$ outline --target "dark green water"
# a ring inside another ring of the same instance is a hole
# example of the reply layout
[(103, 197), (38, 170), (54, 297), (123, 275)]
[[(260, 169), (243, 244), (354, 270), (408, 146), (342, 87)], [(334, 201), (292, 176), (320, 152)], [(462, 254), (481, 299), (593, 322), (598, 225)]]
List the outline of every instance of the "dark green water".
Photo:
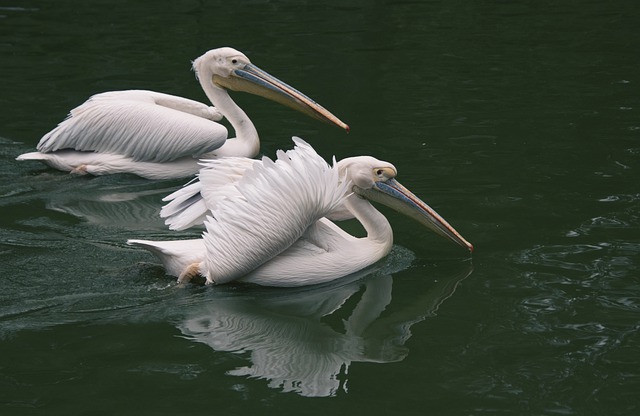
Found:
[[(44, 1), (4, 1), (0, 5), (0, 392), (0, 414), (272, 414), (451, 415), (504, 414), (632, 415), (640, 406), (640, 7), (634, 1), (478, 1), (272, 2)], [(40, 137), (91, 94), (108, 90), (143, 88), (204, 100), (189, 63), (207, 49), (227, 45), (243, 51), (259, 66), (309, 94), (351, 125), (349, 135), (256, 97), (234, 94), (261, 131), (264, 155), (290, 146), (289, 136), (303, 136), (325, 157), (370, 154), (396, 164), (400, 181), (432, 205), (477, 247), (472, 257), (389, 210), (397, 245), (388, 259), (366, 274), (319, 288), (272, 290), (249, 288), (176, 288), (149, 255), (125, 246), (126, 238), (175, 238), (157, 217), (161, 198), (183, 181), (152, 182), (125, 175), (98, 178), (74, 177), (13, 158), (34, 148)]]

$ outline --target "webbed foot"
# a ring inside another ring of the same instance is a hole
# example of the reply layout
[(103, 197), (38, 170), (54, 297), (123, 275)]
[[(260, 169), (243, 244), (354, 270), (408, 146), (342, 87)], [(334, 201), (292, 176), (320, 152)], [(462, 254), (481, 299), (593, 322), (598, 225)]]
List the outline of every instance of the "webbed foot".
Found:
[(204, 284), (201, 279), (202, 277), (200, 273), (200, 263), (193, 263), (188, 266), (185, 269), (178, 278), (177, 283), (182, 284), (191, 282), (197, 284)]
[(83, 164), (76, 167), (72, 170), (69, 172), (72, 174), (82, 175), (86, 175), (88, 173), (86, 164)]

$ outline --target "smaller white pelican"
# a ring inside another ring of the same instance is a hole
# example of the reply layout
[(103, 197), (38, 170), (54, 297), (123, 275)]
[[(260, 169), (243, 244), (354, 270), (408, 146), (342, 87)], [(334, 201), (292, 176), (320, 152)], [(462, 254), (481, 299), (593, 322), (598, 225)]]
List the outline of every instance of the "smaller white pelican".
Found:
[[(356, 272), (376, 262), (388, 254), (392, 247), (393, 235), (389, 221), (368, 201), (377, 201), (411, 217), (438, 234), (472, 251), (473, 247), (436, 212), (395, 180), (397, 170), (390, 163), (366, 156), (348, 158), (329, 166), (305, 141), (295, 138), (296, 148), (287, 152), (279, 151), (275, 162), (265, 157), (253, 165), (235, 185), (230, 185), (218, 193), (218, 199), (205, 220), (206, 231), (201, 239), (167, 241), (129, 240), (129, 244), (142, 247), (156, 254), (163, 263), (168, 274), (177, 276), (180, 283), (199, 275), (205, 277), (207, 284), (221, 284), (233, 281), (253, 283), (266, 286), (301, 286), (327, 282)], [(345, 209), (361, 223), (366, 231), (367, 237), (355, 238), (324, 217)], [(230, 162), (225, 158), (208, 162), (208, 167), (218, 174), (225, 171), (217, 168)]]
[[(226, 90), (243, 91), (259, 95), (288, 106), (312, 117), (348, 130), (348, 126), (310, 98), (252, 64), (244, 54), (232, 48), (224, 47), (208, 51), (193, 62), (193, 68), (204, 91), (214, 107), (181, 97), (145, 90), (112, 91), (95, 95), (71, 111), (68, 117), (55, 128), (43, 136), (37, 146), (38, 151), (19, 155), (16, 160), (38, 160), (56, 169), (82, 174), (102, 175), (117, 173), (131, 173), (150, 179), (165, 179), (195, 176), (199, 169), (198, 159), (226, 156), (254, 158), (259, 152), (260, 143), (256, 128), (246, 114), (230, 97)], [(218, 123), (224, 116), (235, 130), (236, 138), (229, 138), (226, 127)]]

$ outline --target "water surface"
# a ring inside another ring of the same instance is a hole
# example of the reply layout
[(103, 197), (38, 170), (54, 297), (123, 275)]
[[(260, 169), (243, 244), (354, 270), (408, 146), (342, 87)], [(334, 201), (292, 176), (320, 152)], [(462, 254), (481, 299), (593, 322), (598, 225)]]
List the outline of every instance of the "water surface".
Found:
[[(640, 75), (640, 9), (634, 2), (432, 1), (321, 2), (255, 1), (232, 5), (221, 2), (30, 1), (0, 5), (0, 50), (3, 85), (0, 99), (0, 324), (0, 407), (2, 414), (251, 414), (463, 414), (635, 414), (640, 406), (640, 275)], [(34, 148), (40, 137), (91, 94), (108, 90), (144, 88), (205, 100), (189, 66), (205, 50), (226, 45), (242, 50), (256, 64), (313, 97), (352, 126), (349, 135), (251, 95), (233, 95), (261, 131), (263, 155), (289, 146), (292, 134), (306, 138), (325, 158), (369, 154), (396, 164), (399, 180), (439, 211), (477, 248), (473, 257), (386, 209), (395, 232), (395, 249), (385, 261), (359, 275), (327, 286), (290, 291), (253, 288), (177, 288), (150, 255), (125, 245), (127, 238), (175, 238), (158, 217), (161, 199), (184, 181), (153, 182), (126, 175), (93, 178), (71, 176), (13, 158)]]

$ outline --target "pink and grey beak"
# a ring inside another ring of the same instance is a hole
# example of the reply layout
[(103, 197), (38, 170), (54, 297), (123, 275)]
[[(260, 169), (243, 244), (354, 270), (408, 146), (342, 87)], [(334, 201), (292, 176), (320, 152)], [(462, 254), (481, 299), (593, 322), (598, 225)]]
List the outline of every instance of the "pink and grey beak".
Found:
[(373, 188), (369, 189), (363, 189), (355, 186), (354, 191), (366, 198), (384, 204), (397, 211), (406, 215), (424, 225), (437, 234), (446, 238), (467, 249), (473, 253), (474, 246), (465, 239), (441, 216), (427, 204), (393, 178), (383, 181), (375, 182)]

